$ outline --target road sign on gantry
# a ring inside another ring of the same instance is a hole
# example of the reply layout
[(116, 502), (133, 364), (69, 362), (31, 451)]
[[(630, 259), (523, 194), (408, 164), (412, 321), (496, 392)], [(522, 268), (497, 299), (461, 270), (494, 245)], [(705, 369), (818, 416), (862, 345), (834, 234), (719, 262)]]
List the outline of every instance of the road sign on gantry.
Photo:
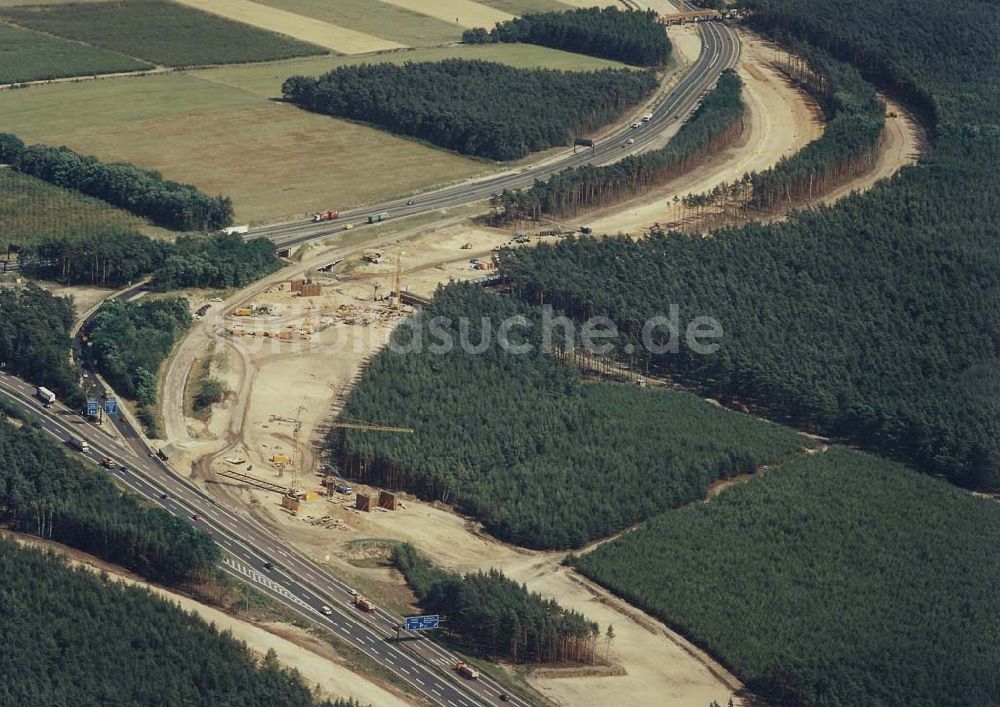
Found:
[(87, 399), (86, 414), (90, 417), (97, 416), (99, 412), (99, 404), (98, 400), (94, 398)]
[(109, 397), (105, 402), (103, 407), (105, 414), (112, 415), (118, 414), (118, 406), (117, 399), (113, 397)]
[(410, 631), (427, 630), (439, 628), (439, 615), (424, 615), (426, 616), (405, 617), (405, 630)]

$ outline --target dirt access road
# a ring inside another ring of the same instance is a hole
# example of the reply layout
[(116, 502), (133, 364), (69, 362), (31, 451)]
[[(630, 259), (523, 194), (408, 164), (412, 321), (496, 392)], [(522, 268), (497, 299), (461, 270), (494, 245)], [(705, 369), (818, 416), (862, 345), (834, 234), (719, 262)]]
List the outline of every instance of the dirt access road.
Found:
[[(755, 36), (741, 31), (740, 38), (742, 49), (737, 70), (744, 82), (743, 98), (746, 105), (745, 132), (738, 143), (724, 150), (690, 172), (632, 201), (597, 211), (583, 218), (596, 232), (637, 234), (655, 222), (665, 223), (670, 221), (674, 197), (709, 190), (721, 181), (732, 181), (741, 177), (745, 172), (766, 169), (783, 157), (791, 156), (805, 145), (821, 136), (823, 128), (822, 115), (816, 103), (770, 66), (774, 53), (773, 48)], [(681, 45), (682, 51), (697, 51), (695, 47), (685, 48)]]

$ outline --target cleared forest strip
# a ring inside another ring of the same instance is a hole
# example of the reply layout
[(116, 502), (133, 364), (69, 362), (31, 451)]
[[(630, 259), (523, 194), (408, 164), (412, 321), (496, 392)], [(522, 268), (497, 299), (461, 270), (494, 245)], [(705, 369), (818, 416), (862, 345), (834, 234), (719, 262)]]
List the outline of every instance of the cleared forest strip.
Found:
[(743, 98), (746, 105), (745, 129), (741, 140), (683, 175), (639, 198), (594, 212), (590, 217), (589, 224), (596, 232), (613, 233), (622, 232), (638, 234), (655, 222), (666, 223), (674, 219), (675, 198), (710, 189), (721, 181), (737, 179), (746, 172), (768, 168), (782, 158), (791, 156), (807, 144), (821, 136), (823, 128), (822, 113), (814, 100), (768, 66), (774, 51), (755, 35), (740, 33), (742, 50), (737, 69), (744, 83)]

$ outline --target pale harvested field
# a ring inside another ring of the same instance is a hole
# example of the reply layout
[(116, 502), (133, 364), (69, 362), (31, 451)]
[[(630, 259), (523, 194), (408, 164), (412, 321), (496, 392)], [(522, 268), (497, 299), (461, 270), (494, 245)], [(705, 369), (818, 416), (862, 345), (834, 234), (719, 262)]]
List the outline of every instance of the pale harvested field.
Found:
[(452, 22), (447, 22), (391, 4), (382, 0), (337, 0), (333, 2), (326, 0), (264, 0), (263, 4), (370, 35), (412, 46), (436, 45), (460, 40), (463, 29)]
[(0, 91), (0, 125), (28, 141), (67, 146), (107, 161), (123, 160), (159, 170), (170, 179), (191, 183), (208, 192), (231, 195), (240, 221), (267, 222), (301, 217), (320, 209), (356, 206), (494, 171), (499, 167), (392, 135), (372, 127), (307, 112), (269, 99), (280, 95), (281, 82), (295, 74), (317, 75), (341, 65), (367, 61), (437, 60), (451, 56), (490, 59), (522, 67), (597, 69), (617, 64), (579, 55), (524, 45), (488, 45), (393, 52), (375, 57), (323, 57), (164, 74), (42, 85), (19, 91)]
[(239, 220), (252, 222), (301, 217), (320, 208), (344, 208), (478, 174), (488, 168), (483, 163), (402, 139), (375, 129), (303, 111), (293, 106), (267, 101), (252, 93), (198, 79), (192, 73), (43, 86), (21, 91), (0, 93), (0, 122), (27, 141), (68, 146), (108, 161), (123, 160), (161, 171), (167, 178), (194, 184), (209, 193), (225, 193), (233, 198)]
[(66, 546), (22, 534), (4, 531), (3, 535), (25, 545), (52, 551), (68, 560), (70, 565), (108, 574), (115, 580), (127, 585), (143, 587), (188, 612), (192, 612), (221, 631), (229, 631), (234, 638), (245, 643), (260, 657), (273, 648), (281, 665), (298, 670), (308, 687), (318, 686), (324, 698), (353, 698), (364, 704), (392, 707), (406, 707), (412, 703), (361, 675), (351, 671), (337, 661), (342, 661), (331, 646), (322, 642), (305, 631), (294, 626), (274, 623), (260, 625), (236, 618), (216, 608), (144, 581), (114, 565)]
[(353, 54), (400, 48), (405, 45), (326, 22), (247, 0), (178, 0), (183, 4), (230, 19), (266, 29), (330, 49), (340, 53)]
[(463, 28), (483, 27), (490, 28), (498, 22), (512, 19), (513, 15), (470, 0), (383, 0), (396, 6), (436, 18)]
[[(518, 16), (530, 13), (557, 11), (564, 11), (580, 3), (585, 3), (587, 0), (566, 0), (562, 2), (558, 0), (478, 0), (479, 3), (510, 14)], [(578, 5), (585, 7), (593, 6), (589, 5)]]

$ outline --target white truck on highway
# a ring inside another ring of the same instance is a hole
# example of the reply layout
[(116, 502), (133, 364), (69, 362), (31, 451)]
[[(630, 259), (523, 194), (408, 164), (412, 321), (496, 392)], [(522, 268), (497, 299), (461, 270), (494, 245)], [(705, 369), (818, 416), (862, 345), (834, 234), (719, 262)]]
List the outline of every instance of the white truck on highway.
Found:
[(85, 440), (77, 436), (73, 435), (68, 440), (71, 445), (72, 446), (82, 453), (89, 453), (90, 449), (89, 443)]
[(45, 387), (40, 386), (36, 388), (36, 395), (47, 407), (56, 401), (56, 395), (50, 390)]

